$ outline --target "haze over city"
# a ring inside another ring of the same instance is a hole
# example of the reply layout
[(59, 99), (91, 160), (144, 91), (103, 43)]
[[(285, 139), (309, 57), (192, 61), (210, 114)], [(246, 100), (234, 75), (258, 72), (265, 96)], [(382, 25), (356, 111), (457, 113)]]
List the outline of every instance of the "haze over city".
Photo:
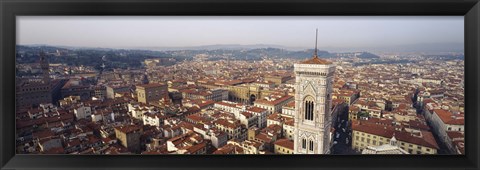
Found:
[(181, 16), (161, 17), (157, 16), (141, 17), (86, 16), (78, 17), (46, 16), (19, 16), (17, 20), (17, 45), (50, 45), (80, 47), (119, 48), (128, 48), (162, 50), (183, 49), (187, 47), (198, 47), (216, 45), (228, 45), (266, 47), (273, 47), (299, 50), (313, 48), (315, 28), (319, 28), (319, 49), (334, 51), (364, 50), (377, 51), (387, 50), (398, 51), (436, 51), (441, 50), (463, 52), (464, 32), (463, 17), (459, 16), (400, 16), (383, 17), (335, 16), (284, 17), (274, 17), (192, 16)]

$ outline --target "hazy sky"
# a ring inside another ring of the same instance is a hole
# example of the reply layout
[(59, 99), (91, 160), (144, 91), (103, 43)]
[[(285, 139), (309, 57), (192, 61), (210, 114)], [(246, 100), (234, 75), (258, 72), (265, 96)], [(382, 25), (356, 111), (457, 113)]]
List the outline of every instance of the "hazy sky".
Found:
[(17, 21), (17, 44), (25, 45), (30, 44), (39, 44), (88, 47), (178, 47), (223, 44), (239, 44), (243, 45), (262, 44), (272, 44), (293, 47), (313, 48), (315, 40), (315, 28), (319, 29), (319, 47), (361, 47), (384, 46), (425, 43), (464, 43), (464, 23), (463, 16), (429, 16), (417, 17), (413, 16), (371, 17), (347, 16), (338, 17), (326, 16), (296, 17), (203, 17), (196, 16), (176, 17), (153, 16), (149, 17), (114, 17), (92, 16), (87, 17), (29, 16), (18, 16)]

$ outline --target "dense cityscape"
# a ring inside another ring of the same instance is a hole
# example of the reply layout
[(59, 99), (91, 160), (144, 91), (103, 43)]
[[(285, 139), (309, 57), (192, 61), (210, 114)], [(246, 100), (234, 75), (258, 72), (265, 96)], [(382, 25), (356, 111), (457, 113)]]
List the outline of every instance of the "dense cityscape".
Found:
[(426, 54), (418, 52), (404, 53), (334, 52), (314, 50), (295, 51), (273, 48), (153, 51), (147, 50), (76, 48), (49, 46), (17, 46), (16, 85), (16, 149), (18, 154), (464, 154), (464, 64), (463, 53)]

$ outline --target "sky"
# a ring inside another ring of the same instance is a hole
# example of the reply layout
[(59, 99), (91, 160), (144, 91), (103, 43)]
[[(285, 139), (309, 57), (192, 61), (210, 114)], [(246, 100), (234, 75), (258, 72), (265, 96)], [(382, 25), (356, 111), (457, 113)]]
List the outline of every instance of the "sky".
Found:
[(84, 47), (119, 48), (144, 47), (183, 47), (222, 44), (238, 44), (242, 45), (269, 44), (302, 48), (313, 48), (315, 44), (315, 29), (318, 29), (318, 48), (326, 47), (341, 48), (355, 48), (385, 46), (407, 45), (427, 43), (464, 43), (464, 16), (312, 16), (279, 16), (261, 17), (257, 16), (249, 17), (217, 16), (116, 16), (17, 16), (17, 45), (28, 45), (37, 44)]

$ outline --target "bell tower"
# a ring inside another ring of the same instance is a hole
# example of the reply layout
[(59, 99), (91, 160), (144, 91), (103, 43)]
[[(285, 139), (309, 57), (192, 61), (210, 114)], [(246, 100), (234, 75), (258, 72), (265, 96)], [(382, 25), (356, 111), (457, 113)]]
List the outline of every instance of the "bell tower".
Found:
[(42, 81), (47, 84), (50, 84), (49, 66), (49, 63), (47, 58), (44, 52), (42, 50), (40, 53), (40, 65), (42, 72)]
[(331, 62), (319, 58), (317, 54), (317, 50), (318, 28), (315, 45), (315, 49), (313, 57), (307, 60), (297, 64), (294, 64), (294, 71), (296, 76), (295, 91), (295, 109), (294, 124), (295, 128), (294, 143), (294, 154), (330, 154), (330, 143), (331, 139), (330, 135), (331, 123), (331, 113), (330, 108), (331, 104), (332, 84), (335, 70), (335, 66)]

